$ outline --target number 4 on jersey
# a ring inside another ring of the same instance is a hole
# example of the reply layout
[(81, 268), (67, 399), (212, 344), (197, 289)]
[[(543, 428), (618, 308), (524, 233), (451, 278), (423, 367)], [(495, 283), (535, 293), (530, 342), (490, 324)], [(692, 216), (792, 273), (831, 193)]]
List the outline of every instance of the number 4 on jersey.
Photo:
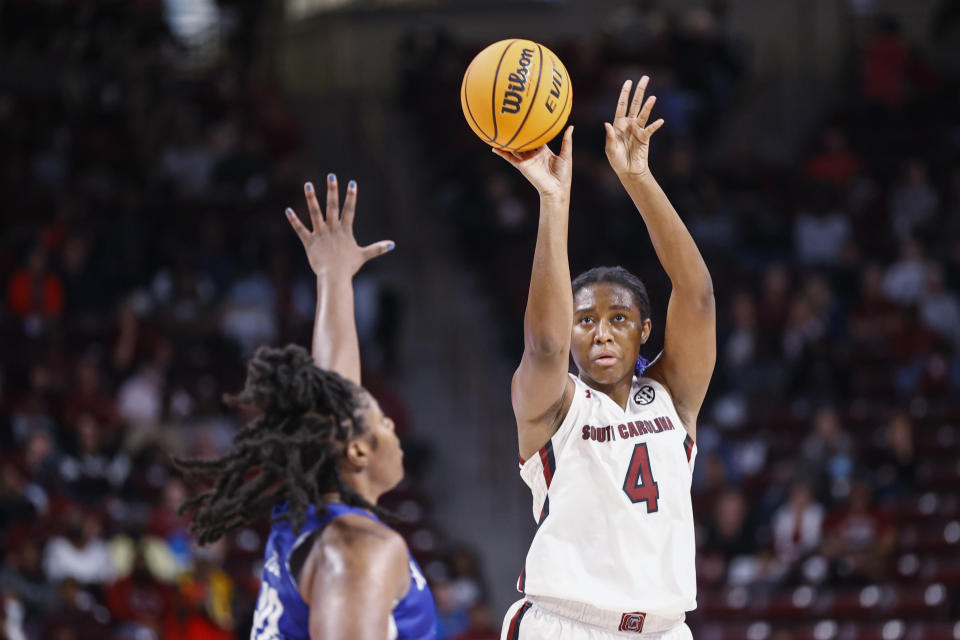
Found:
[(653, 480), (647, 447), (647, 443), (638, 443), (635, 447), (630, 461), (623, 486), (623, 490), (633, 503), (646, 502), (647, 512), (652, 513), (658, 510), (659, 489), (657, 483)]

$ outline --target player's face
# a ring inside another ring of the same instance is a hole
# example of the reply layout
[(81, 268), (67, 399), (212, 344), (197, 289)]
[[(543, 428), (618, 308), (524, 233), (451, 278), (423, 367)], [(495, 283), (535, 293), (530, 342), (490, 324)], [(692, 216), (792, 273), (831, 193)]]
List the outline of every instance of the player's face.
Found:
[(574, 321), (571, 343), (571, 353), (581, 375), (588, 384), (612, 385), (632, 375), (640, 349), (649, 332), (649, 321), (642, 318), (629, 290), (622, 286), (610, 283), (598, 283), (580, 289), (574, 297)]
[(396, 486), (403, 479), (403, 454), (399, 439), (396, 434), (393, 420), (384, 414), (378, 402), (365, 390), (365, 406), (361, 411), (366, 433), (361, 437), (368, 443), (369, 459), (368, 472), (373, 482), (385, 492)]

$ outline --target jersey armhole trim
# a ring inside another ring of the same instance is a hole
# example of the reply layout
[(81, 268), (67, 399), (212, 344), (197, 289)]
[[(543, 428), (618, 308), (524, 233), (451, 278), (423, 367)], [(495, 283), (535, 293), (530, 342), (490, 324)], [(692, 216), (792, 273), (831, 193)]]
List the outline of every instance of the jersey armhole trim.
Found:
[[(323, 529), (312, 529), (312, 530), (301, 533), (292, 545), (290, 550), (284, 559), (287, 577), (293, 589), (305, 606), (310, 607), (310, 603), (305, 600), (299, 589), (296, 579), (294, 578), (291, 566), (291, 558), (293, 555), (306, 540), (321, 532)], [(306, 566), (306, 558), (303, 565)]]

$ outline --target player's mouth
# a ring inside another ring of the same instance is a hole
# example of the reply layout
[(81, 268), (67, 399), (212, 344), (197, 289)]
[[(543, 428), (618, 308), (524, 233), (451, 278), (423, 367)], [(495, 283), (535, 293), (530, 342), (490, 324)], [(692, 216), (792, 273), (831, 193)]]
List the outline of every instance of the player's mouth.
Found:
[(615, 355), (608, 352), (602, 352), (593, 358), (593, 361), (597, 364), (601, 366), (610, 366), (616, 363), (620, 359)]

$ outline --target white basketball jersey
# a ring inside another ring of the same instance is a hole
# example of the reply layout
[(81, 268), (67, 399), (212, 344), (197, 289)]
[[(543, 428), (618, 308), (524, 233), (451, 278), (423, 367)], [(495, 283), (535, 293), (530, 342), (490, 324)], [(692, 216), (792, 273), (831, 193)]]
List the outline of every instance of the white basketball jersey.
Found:
[(665, 616), (679, 615), (696, 607), (695, 538), (690, 490), (696, 449), (685, 429), (664, 386), (648, 377), (634, 378), (626, 411), (609, 397), (572, 376), (576, 391), (570, 409), (556, 433), (538, 453), (521, 464), (521, 476), (533, 493), (533, 515), (538, 524), (517, 588), (526, 594), (576, 601), (610, 611), (638, 611)]

